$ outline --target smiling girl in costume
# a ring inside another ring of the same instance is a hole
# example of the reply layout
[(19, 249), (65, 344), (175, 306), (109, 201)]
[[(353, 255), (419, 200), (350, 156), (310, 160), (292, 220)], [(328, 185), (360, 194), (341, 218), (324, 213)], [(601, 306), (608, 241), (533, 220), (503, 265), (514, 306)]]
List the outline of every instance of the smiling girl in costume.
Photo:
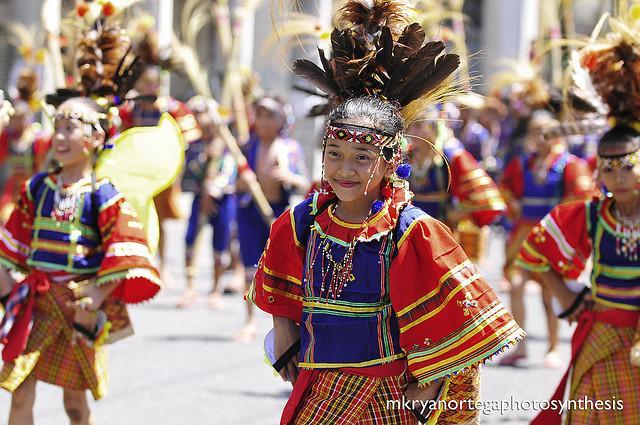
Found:
[[(569, 382), (569, 400), (606, 400), (616, 403), (607, 409), (568, 410), (565, 420), (567, 424), (598, 423), (602, 424), (637, 423), (640, 419), (640, 336), (639, 329), (640, 309), (640, 149), (638, 81), (637, 67), (640, 62), (640, 41), (637, 37), (640, 22), (623, 17), (609, 20), (612, 32), (580, 51), (579, 66), (589, 74), (595, 93), (609, 107), (609, 117), (613, 125), (600, 139), (597, 150), (599, 182), (610, 192), (605, 197), (559, 205), (541, 220), (532, 230), (520, 251), (518, 265), (539, 274), (550, 288), (564, 310), (559, 317), (578, 322), (572, 341), (571, 365), (551, 399), (561, 401)], [(561, 424), (561, 412), (547, 410), (539, 414), (533, 424)], [(593, 262), (590, 289), (575, 281), (585, 268), (590, 256)], [(636, 5), (635, 16), (640, 11)]]
[[(387, 408), (387, 400), (447, 398), (474, 398), (478, 379), (477, 366), (525, 336), (456, 242), (447, 227), (408, 202), (412, 199), (404, 181), (409, 171), (400, 156), (403, 129), (431, 103), (449, 93), (447, 81), (458, 65), (459, 57), (442, 53), (445, 45), (440, 41), (426, 42), (422, 28), (417, 23), (409, 24), (404, 3), (375, 1), (373, 7), (355, 0), (345, 4), (338, 18), (340, 27), (333, 30), (331, 59), (320, 52), (323, 70), (306, 60), (295, 62), (294, 72), (310, 80), (331, 96), (334, 105), (328, 116), (323, 145), (324, 182), (321, 190), (275, 220), (249, 298), (260, 308), (274, 316), (275, 354), (279, 357), (300, 339), (300, 353), (281, 368), (281, 375), (295, 386), (280, 423), (284, 424), (337, 423), (417, 424), (418, 420), (410, 410)], [(437, 411), (421, 413), (440, 423), (476, 423), (478, 411)]]
[(109, 180), (97, 178), (94, 166), (109, 141), (111, 126), (106, 110), (90, 97), (97, 94), (114, 98), (126, 91), (136, 74), (134, 68), (123, 68), (129, 39), (118, 27), (102, 22), (98, 27), (83, 34), (78, 65), (81, 78), (78, 91), (64, 90), (49, 99), (60, 104), (54, 116), (53, 154), (60, 167), (54, 172), (37, 173), (24, 184), (19, 201), (6, 226), (0, 230), (0, 297), (7, 311), (0, 323), (0, 342), (5, 345), (2, 354), (4, 365), (0, 373), (0, 386), (12, 392), (9, 424), (33, 424), (33, 408), (37, 380), (63, 387), (65, 410), (72, 424), (89, 424), (92, 420), (86, 396), (86, 389), (98, 400), (106, 394), (106, 359), (103, 345), (112, 329), (119, 328), (116, 319), (127, 320), (121, 303), (137, 303), (152, 298), (160, 288), (158, 274), (152, 264), (144, 226), (135, 210)]

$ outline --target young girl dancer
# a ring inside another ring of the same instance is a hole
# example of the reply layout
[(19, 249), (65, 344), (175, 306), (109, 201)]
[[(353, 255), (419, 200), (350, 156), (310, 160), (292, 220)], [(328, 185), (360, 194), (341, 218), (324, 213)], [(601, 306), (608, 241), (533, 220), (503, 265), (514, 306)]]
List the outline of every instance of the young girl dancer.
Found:
[[(407, 177), (407, 166), (401, 163), (402, 132), (437, 93), (447, 91), (443, 82), (458, 66), (458, 56), (442, 54), (443, 42), (425, 42), (425, 36), (419, 24), (408, 24), (402, 4), (386, 1), (370, 5), (352, 0), (345, 5), (339, 17), (340, 27), (332, 32), (332, 57), (326, 60), (321, 52), (323, 71), (308, 61), (297, 61), (293, 68), (330, 94), (335, 105), (328, 116), (323, 146), (324, 183), (322, 189), (278, 218), (274, 224), (249, 297), (260, 308), (274, 316), (276, 356), (281, 356), (300, 339), (300, 352), (283, 367), (280, 374), (295, 386), (280, 423), (385, 424), (416, 424), (418, 420), (410, 410), (388, 408), (387, 400), (432, 400), (439, 394), (445, 398), (475, 398), (478, 385), (477, 366), (525, 336), (456, 242), (446, 226), (409, 203), (411, 195), (401, 177)], [(476, 423), (478, 414), (463, 408), (459, 411), (436, 410), (421, 413), (441, 423)]]
[[(9, 424), (32, 424), (36, 382), (43, 381), (63, 388), (65, 409), (72, 424), (88, 424), (92, 421), (86, 395), (88, 389), (96, 400), (105, 395), (107, 389), (105, 352), (102, 346), (109, 336), (109, 331), (120, 327), (119, 322), (127, 318), (121, 303), (136, 303), (152, 298), (161, 287), (157, 272), (152, 265), (144, 227), (133, 208), (107, 179), (96, 180), (94, 166), (111, 132), (107, 112), (88, 96), (97, 93), (116, 95), (126, 88), (126, 82), (119, 75), (103, 74), (103, 70), (118, 70), (118, 66), (106, 66), (120, 63), (128, 39), (118, 28), (103, 24), (102, 29), (89, 31), (79, 52), (87, 53), (87, 49), (101, 49), (102, 67), (93, 62), (79, 71), (83, 78), (77, 93), (67, 91), (58, 93), (70, 98), (59, 106), (54, 117), (53, 154), (59, 165), (58, 172), (36, 174), (24, 184), (19, 201), (6, 226), (0, 230), (0, 293), (6, 312), (0, 324), (0, 341), (5, 345), (1, 356), (5, 364), (0, 372), (0, 386), (13, 393), (9, 418)], [(83, 55), (79, 63), (85, 62), (97, 56)]]
[[(578, 322), (572, 341), (572, 354), (570, 367), (551, 399), (562, 400), (571, 370), (569, 398), (573, 403), (587, 399), (608, 401), (610, 407), (603, 410), (588, 407), (568, 409), (566, 419), (567, 424), (600, 423), (604, 424), (637, 423), (640, 418), (640, 335), (639, 330), (640, 300), (640, 143), (638, 102), (636, 65), (640, 59), (640, 39), (629, 37), (626, 25), (632, 25), (637, 32), (638, 23), (611, 18), (610, 26), (614, 31), (582, 51), (580, 64), (590, 75), (594, 88), (609, 108), (609, 118), (614, 125), (600, 140), (597, 148), (599, 181), (609, 191), (606, 197), (560, 205), (555, 208), (532, 229), (520, 252), (518, 263), (542, 277), (565, 310), (559, 317)], [(538, 424), (560, 424), (562, 412), (548, 410), (542, 412), (533, 423)], [(590, 256), (593, 263), (590, 289), (574, 282), (584, 269)]]

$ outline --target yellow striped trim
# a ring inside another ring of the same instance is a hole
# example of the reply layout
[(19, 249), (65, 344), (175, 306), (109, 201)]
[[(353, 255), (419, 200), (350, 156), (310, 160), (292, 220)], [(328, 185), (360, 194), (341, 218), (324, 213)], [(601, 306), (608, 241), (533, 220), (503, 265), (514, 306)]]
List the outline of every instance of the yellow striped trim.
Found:
[(419, 222), (426, 221), (429, 217), (425, 215), (414, 220), (408, 227), (405, 231), (401, 238), (399, 240), (397, 246), (398, 249), (402, 246), (405, 240), (406, 240), (413, 229)]
[(356, 367), (363, 367), (386, 363), (390, 362), (397, 359), (402, 358), (406, 356), (403, 352), (395, 355), (363, 362), (353, 363), (314, 363), (300, 362), (298, 366), (304, 368), (316, 369), (333, 368)]
[(39, 229), (42, 229), (60, 232), (63, 233), (70, 233), (73, 231), (79, 230), (81, 232), (86, 236), (98, 236), (97, 232), (92, 228), (81, 223), (76, 224), (72, 222), (60, 221), (45, 217), (36, 217), (34, 221), (33, 226)]
[[(327, 208), (327, 211), (332, 221), (341, 226), (346, 228), (353, 229), (359, 229), (363, 228), (364, 223), (352, 223), (346, 222), (338, 218), (331, 210), (331, 208)], [(387, 211), (388, 206), (385, 202), (385, 207), (377, 213), (373, 217), (367, 224), (368, 226), (372, 225), (378, 221)]]
[(474, 331), (470, 332), (453, 344), (431, 354), (413, 358), (408, 360), (408, 364), (410, 365), (440, 356), (447, 352), (455, 349), (462, 344), (470, 339), (478, 333), (485, 330), (483, 329), (504, 315), (506, 311), (501, 304), (496, 304), (485, 320), (478, 322), (472, 322), (471, 324), (475, 329)]
[(597, 293), (610, 296), (640, 296), (640, 289), (616, 289), (602, 286), (598, 285)]
[(404, 332), (410, 329), (427, 320), (437, 314), (445, 308), (451, 300), (459, 291), (463, 289), (470, 284), (477, 280), (481, 278), (481, 274), (475, 274), (470, 277), (459, 283), (451, 292), (445, 299), (444, 302), (435, 309), (424, 315), (412, 322), (401, 328), (400, 331)]
[[(487, 344), (486, 340), (484, 340), (479, 342), (473, 346), (467, 349), (455, 356), (449, 357), (445, 360), (434, 364), (429, 365), (415, 371), (414, 370), (414, 375), (422, 374), (438, 368), (443, 364), (449, 364), (453, 363), (458, 360), (475, 351), (480, 347)], [(504, 334), (517, 332), (519, 328), (515, 322), (516, 321), (512, 321), (508, 327), (499, 328), (495, 330), (495, 338), (500, 339)]]
[(15, 253), (19, 253), (23, 255), (28, 256), (30, 252), (29, 247), (23, 244), (16, 240), (10, 232), (3, 227), (0, 227), (0, 233), (2, 241)]
[(283, 296), (297, 301), (302, 301), (303, 297), (291, 294), (291, 293), (275, 288), (271, 287), (267, 285), (263, 285), (264, 290), (268, 292)]
[(50, 252), (73, 255), (74, 254), (80, 254), (87, 255), (91, 250), (90, 248), (79, 245), (75, 246), (73, 244), (49, 242), (40, 240), (34, 240), (31, 245), (33, 250), (43, 249)]
[(614, 276), (628, 278), (636, 278), (640, 277), (640, 267), (620, 267), (604, 265), (600, 265), (600, 269), (602, 273), (605, 273), (610, 276)]
[(596, 292), (593, 297), (594, 301), (605, 306), (620, 309), (632, 311), (640, 311), (640, 307), (634, 306), (627, 304), (620, 303), (614, 302), (600, 298)]
[(296, 245), (297, 246), (303, 249), (305, 248), (300, 242), (297, 237), (297, 235), (295, 227), (295, 224), (294, 211), (292, 207), (289, 211), (290, 211), (290, 222), (292, 229), (293, 238)]
[(322, 309), (338, 311), (342, 311), (359, 313), (370, 312), (379, 312), (384, 310), (388, 306), (362, 307), (353, 307), (335, 304), (329, 303), (325, 303), (311, 302), (303, 301), (303, 307), (316, 307)]
[(299, 287), (302, 283), (301, 280), (289, 275), (281, 273), (275, 271), (270, 269), (263, 265), (262, 267), (264, 272), (273, 276), (289, 281), (298, 285)]
[(473, 170), (464, 174), (460, 176), (460, 180), (463, 181), (479, 178), (483, 177), (487, 175), (485, 171), (481, 169), (477, 169)]
[(527, 253), (533, 257), (541, 261), (545, 264), (549, 263), (548, 262), (547, 258), (540, 254), (529, 242), (525, 240), (522, 246)]
[(465, 260), (465, 261), (451, 269), (440, 278), (437, 287), (426, 295), (422, 297), (415, 302), (399, 311), (395, 314), (398, 316), (405, 314), (412, 309), (418, 305), (422, 303), (433, 296), (439, 291), (442, 284), (445, 281), (451, 276), (466, 267), (472, 265), (472, 262), (469, 260)]
[(463, 182), (459, 186), (459, 190), (462, 192), (466, 191), (470, 189), (473, 189), (480, 186), (487, 185), (489, 186), (492, 185), (493, 181), (489, 176), (485, 176)]
[(478, 192), (473, 192), (469, 195), (469, 199), (474, 200), (498, 199), (502, 200), (500, 193), (497, 189), (489, 189), (489, 190)]

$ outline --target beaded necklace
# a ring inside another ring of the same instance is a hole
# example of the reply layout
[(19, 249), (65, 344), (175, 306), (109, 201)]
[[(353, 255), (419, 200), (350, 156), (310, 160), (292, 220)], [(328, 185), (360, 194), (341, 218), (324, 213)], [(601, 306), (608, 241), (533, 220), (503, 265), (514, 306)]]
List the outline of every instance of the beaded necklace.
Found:
[(616, 230), (616, 255), (632, 261), (637, 261), (639, 257), (640, 231), (640, 217), (637, 216), (633, 218), (624, 217), (614, 203), (614, 210), (617, 217)]
[(56, 184), (56, 189), (54, 193), (54, 203), (51, 215), (56, 221), (72, 221), (78, 216), (79, 200), (82, 193), (81, 189), (87, 179), (82, 179), (68, 187), (63, 187), (62, 178), (58, 176)]
[[(321, 240), (318, 251), (319, 254), (314, 255), (311, 265), (311, 271), (314, 267), (319, 256), (321, 259), (321, 276), (320, 298), (325, 298), (327, 302), (330, 297), (334, 300), (340, 298), (342, 291), (348, 284), (352, 277), (353, 259), (360, 232), (358, 231), (346, 248), (344, 256), (339, 260), (335, 260), (332, 248), (337, 244), (330, 239), (329, 235), (332, 221), (329, 224), (326, 234)], [(370, 211), (358, 230), (365, 228), (371, 215)], [(332, 205), (333, 209), (331, 213), (335, 215), (335, 211), (339, 203)], [(329, 277), (329, 281), (327, 284), (327, 277)]]

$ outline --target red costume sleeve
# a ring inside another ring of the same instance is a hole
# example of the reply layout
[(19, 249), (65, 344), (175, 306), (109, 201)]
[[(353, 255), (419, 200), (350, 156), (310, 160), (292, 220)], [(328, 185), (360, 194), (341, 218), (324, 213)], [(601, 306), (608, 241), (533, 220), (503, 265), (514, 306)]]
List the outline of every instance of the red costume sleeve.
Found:
[(400, 329), (400, 344), (407, 353), (409, 371), (423, 385), (441, 377), (454, 375), (468, 368), (484, 362), (524, 337), (525, 333), (517, 324), (458, 244), (454, 240), (448, 228), (433, 218), (426, 216), (418, 219), (411, 224), (398, 242), (398, 256), (394, 259), (390, 272), (390, 293), (392, 304), (397, 315)]
[(275, 316), (286, 317), (299, 323), (301, 321), (303, 294), (302, 282), (304, 251), (302, 246), (295, 236), (293, 210), (292, 208), (281, 215), (272, 225), (270, 236), (263, 254), (259, 262), (258, 269), (252, 285), (248, 292), (246, 297), (264, 311)]
[(564, 195), (563, 202), (575, 200), (583, 200), (588, 198), (594, 194), (594, 182), (592, 176), (592, 174), (586, 161), (572, 155), (566, 164), (563, 177), (564, 181)]
[(578, 201), (569, 203), (558, 205), (533, 228), (527, 239), (521, 247), (517, 261), (519, 265), (531, 271), (542, 272), (552, 269), (567, 279), (576, 279), (582, 272), (591, 253), (591, 242), (588, 235), (587, 207), (591, 201)]
[(30, 254), (30, 249), (32, 231), (34, 207), (32, 196), (29, 192), (30, 179), (22, 185), (21, 193), (16, 206), (12, 212), (8, 221), (4, 227), (0, 228), (0, 265), (12, 270), (23, 272), (27, 272), (29, 268), (26, 261)]
[(125, 200), (121, 194), (112, 192), (107, 196), (100, 196), (98, 224), (102, 238), (103, 250), (105, 254), (99, 269), (96, 283), (100, 285), (108, 282), (117, 281), (122, 282), (114, 292), (113, 296), (127, 303), (137, 303), (151, 298), (157, 294), (161, 287), (158, 273), (151, 263), (152, 257), (147, 245), (146, 234), (143, 225), (137, 220), (135, 211)]
[(460, 200), (460, 205), (462, 211), (471, 213), (471, 217), (475, 224), (479, 226), (487, 225), (491, 223), (506, 210), (506, 206), (499, 190), (495, 183), (487, 173), (481, 168), (479, 164), (471, 154), (465, 150), (460, 149), (451, 160), (451, 188), (452, 194)]
[(517, 200), (522, 198), (524, 193), (524, 172), (520, 158), (516, 158), (509, 163), (505, 169), (500, 184), (500, 188), (503, 198), (507, 205), (507, 210), (510, 216), (513, 216), (513, 212), (509, 206), (510, 200)]

